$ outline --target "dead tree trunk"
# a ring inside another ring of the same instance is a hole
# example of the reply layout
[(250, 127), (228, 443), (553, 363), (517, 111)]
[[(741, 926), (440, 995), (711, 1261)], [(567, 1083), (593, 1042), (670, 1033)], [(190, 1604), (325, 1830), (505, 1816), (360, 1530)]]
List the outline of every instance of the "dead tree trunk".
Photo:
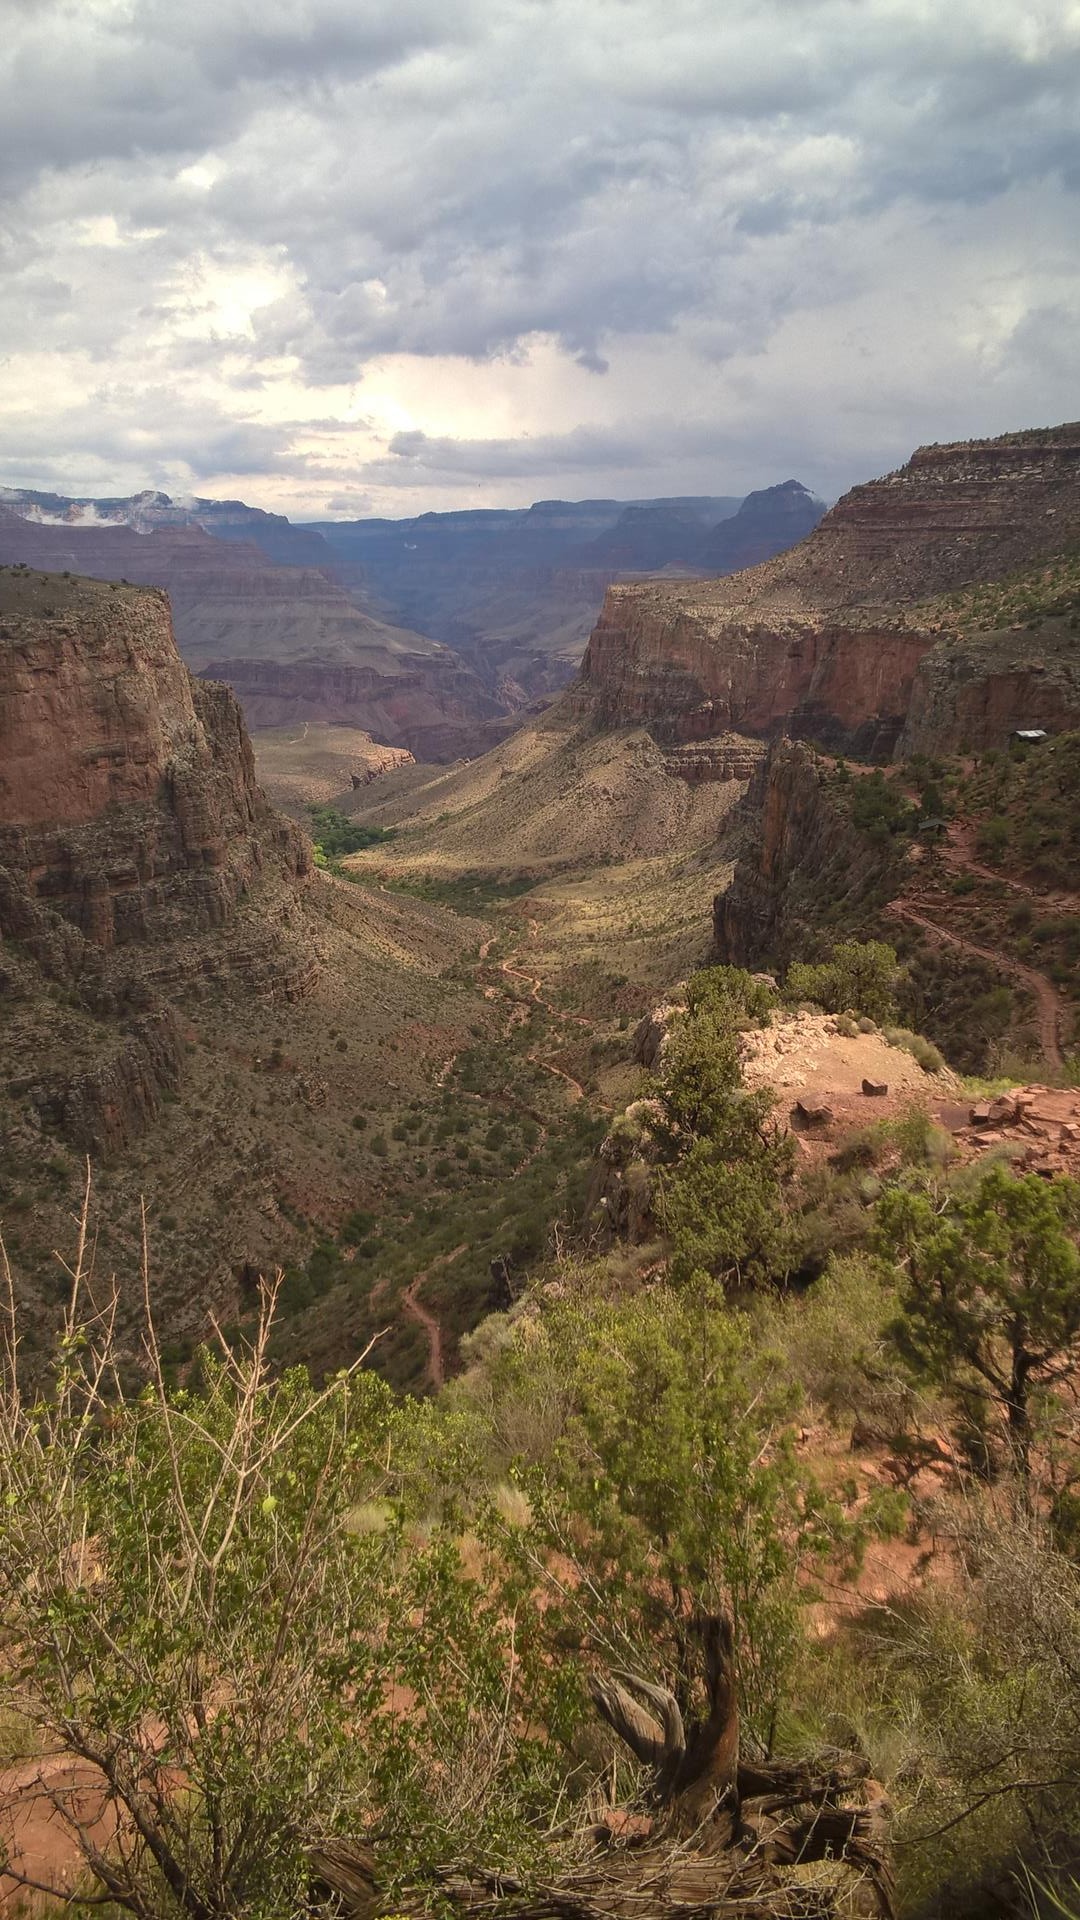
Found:
[[(525, 1886), (505, 1876), (457, 1868), (438, 1875), (426, 1899), (396, 1904), (410, 1915), (437, 1901), (486, 1920), (838, 1920), (842, 1914), (869, 1920), (895, 1920), (888, 1842), (889, 1802), (860, 1756), (834, 1754), (806, 1763), (741, 1761), (733, 1636), (729, 1621), (716, 1615), (699, 1622), (706, 1710), (687, 1732), (678, 1702), (667, 1688), (623, 1670), (593, 1676), (589, 1686), (596, 1709), (650, 1773), (651, 1829), (628, 1840), (615, 1820), (594, 1830), (596, 1851), (555, 1884)], [(371, 1849), (337, 1840), (311, 1852), (321, 1888), (350, 1920), (371, 1920), (380, 1910)], [(817, 1862), (821, 1875), (793, 1874)]]

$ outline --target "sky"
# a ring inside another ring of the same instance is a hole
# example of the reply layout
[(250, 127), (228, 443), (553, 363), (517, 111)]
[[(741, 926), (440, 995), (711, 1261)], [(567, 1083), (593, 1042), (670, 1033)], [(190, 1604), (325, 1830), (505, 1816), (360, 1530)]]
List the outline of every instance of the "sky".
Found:
[(0, 0), (0, 482), (80, 493), (123, 494), (146, 487), (246, 501), (301, 518), (336, 518), (603, 496), (734, 494), (795, 476), (824, 497), (901, 464), (915, 446), (1080, 416), (1080, 0), (44, 0)]

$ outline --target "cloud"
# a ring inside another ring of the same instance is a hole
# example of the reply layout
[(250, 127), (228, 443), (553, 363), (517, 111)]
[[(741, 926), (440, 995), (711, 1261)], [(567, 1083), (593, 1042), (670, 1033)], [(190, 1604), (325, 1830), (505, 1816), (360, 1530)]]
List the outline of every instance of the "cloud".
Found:
[[(791, 449), (810, 480), (900, 459), (936, 402), (965, 432), (988, 430), (1015, 406), (1041, 421), (1069, 412), (1070, 338), (1078, 307), (1075, 102), (1080, 86), (1080, 18), (1063, 0), (954, 0), (949, 9), (890, 0), (560, 0), (241, 0), (23, 0), (9, 7), (0, 66), (0, 431), (26, 448), (25, 394), (32, 392), (41, 460), (132, 474), (152, 416), (150, 457), (209, 485), (263, 474), (273, 499), (350, 496), (331, 468), (399, 500), (528, 484), (531, 476), (605, 475), (637, 493), (712, 461), (708, 491), (729, 491), (749, 450)], [(328, 455), (313, 424), (336, 414), (350, 447)]]

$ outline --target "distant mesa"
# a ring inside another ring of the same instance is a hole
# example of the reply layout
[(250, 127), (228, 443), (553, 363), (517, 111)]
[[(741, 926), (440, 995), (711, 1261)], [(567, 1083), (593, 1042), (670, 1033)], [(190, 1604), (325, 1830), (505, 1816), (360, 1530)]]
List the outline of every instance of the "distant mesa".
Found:
[(195, 672), (227, 681), (238, 694), (252, 730), (303, 723), (354, 727), (425, 760), (449, 760), (483, 751), (506, 734), (524, 708), (555, 693), (573, 677), (610, 580), (665, 570), (696, 574), (747, 564), (797, 539), (821, 508), (796, 481), (747, 497), (697, 496), (645, 501), (545, 501), (523, 510), (487, 510), (300, 526), (239, 501), (179, 500), (149, 488), (125, 498), (65, 497), (54, 492), (0, 488), (0, 560), (24, 560), (43, 569), (163, 586), (169, 591), (180, 649)]
[[(701, 740), (729, 729), (766, 738), (790, 732), (861, 757), (883, 758), (896, 751), (946, 752), (1004, 744), (1016, 728), (1060, 727), (1080, 724), (1080, 659), (1076, 639), (1076, 592), (1067, 585), (1080, 541), (1080, 424), (918, 450), (903, 469), (847, 493), (796, 546), (749, 569), (712, 581), (655, 581), (611, 586), (569, 700), (574, 709), (600, 726), (647, 725), (668, 744)], [(794, 526), (816, 509), (797, 482), (749, 498), (739, 515), (717, 528), (716, 556), (739, 522), (788, 516)]]

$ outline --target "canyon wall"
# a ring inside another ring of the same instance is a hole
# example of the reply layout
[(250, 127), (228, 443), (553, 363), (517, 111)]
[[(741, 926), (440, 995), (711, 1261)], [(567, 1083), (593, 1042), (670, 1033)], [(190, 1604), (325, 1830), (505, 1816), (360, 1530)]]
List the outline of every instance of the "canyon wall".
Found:
[(714, 901), (714, 941), (718, 959), (738, 965), (781, 965), (795, 954), (810, 956), (831, 924), (847, 934), (869, 920), (897, 892), (906, 846), (874, 842), (853, 827), (848, 813), (829, 789), (826, 768), (809, 746), (784, 740), (775, 744), (750, 783), (742, 813), (754, 821), (753, 836), (736, 864), (731, 885)]
[(1037, 616), (988, 635), (958, 613), (958, 590), (1052, 568), (1080, 546), (1080, 425), (989, 441), (921, 450), (898, 472), (849, 492), (798, 547), (749, 570), (718, 580), (612, 585), (569, 698), (571, 710), (597, 726), (646, 725), (668, 744), (701, 740), (727, 729), (767, 738), (786, 733), (864, 758), (886, 759), (895, 751), (945, 751), (1001, 745), (1016, 725), (1080, 725), (1080, 681), (1070, 627)]
[[(231, 690), (193, 679), (179, 658), (163, 593), (10, 570), (0, 571), (0, 933), (7, 944), (6, 986), (21, 1009), (5, 1037), (10, 1059), (24, 1055), (23, 1093), (40, 1115), (88, 1150), (109, 1152), (135, 1138), (178, 1079), (177, 1021), (166, 996), (224, 978), (273, 1001), (309, 991), (314, 967), (300, 925), (300, 897), (312, 871), (310, 844), (294, 825), (273, 811), (256, 783), (252, 750)], [(50, 1023), (41, 1019), (43, 982), (65, 990), (82, 1012), (77, 1041), (52, 1042)]]
[(1064, 621), (1041, 621), (1035, 633), (1019, 630), (1001, 634), (977, 634), (931, 650), (915, 677), (908, 714), (897, 749), (901, 757), (918, 753), (935, 755), (976, 752), (1003, 745), (1017, 728), (1042, 728), (1051, 733), (1080, 726), (1080, 640)]
[(229, 683), (241, 702), (247, 724), (256, 731), (303, 724), (358, 727), (391, 746), (404, 748), (418, 761), (442, 762), (480, 754), (515, 724), (504, 703), (482, 691), (465, 665), (447, 651), (439, 660), (403, 655), (390, 662), (362, 665), (316, 660), (289, 662), (255, 658), (223, 658), (209, 663), (206, 672)]
[(666, 743), (699, 741), (726, 730), (762, 736), (791, 732), (868, 758), (890, 754), (905, 723), (917, 668), (933, 642), (928, 634), (873, 627), (853, 630), (836, 621), (791, 616), (766, 623), (743, 619), (717, 620), (693, 588), (611, 587), (570, 699), (575, 709), (602, 726), (647, 725)]
[(249, 727), (327, 720), (354, 725), (424, 757), (452, 758), (479, 750), (482, 723), (508, 711), (455, 653), (425, 636), (389, 625), (358, 606), (341, 584), (313, 566), (275, 565), (256, 544), (216, 537), (191, 524), (155, 526), (143, 533), (128, 525), (43, 523), (25, 519), (0, 503), (0, 562), (21, 562), (50, 571), (161, 587), (168, 590), (177, 640), (186, 663), (202, 676), (229, 681), (241, 699)]

